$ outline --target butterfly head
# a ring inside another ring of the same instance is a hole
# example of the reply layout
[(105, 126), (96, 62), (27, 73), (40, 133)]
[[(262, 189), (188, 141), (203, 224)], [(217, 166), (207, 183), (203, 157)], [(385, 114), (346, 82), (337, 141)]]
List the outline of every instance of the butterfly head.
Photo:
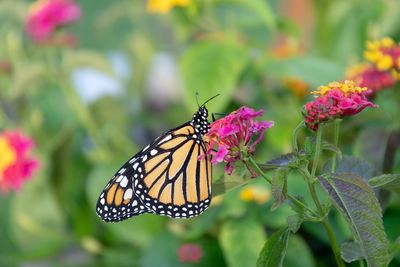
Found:
[(210, 127), (210, 123), (209, 123), (207, 118), (208, 116), (208, 111), (204, 105), (202, 106), (200, 106), (198, 111), (193, 115), (193, 119), (191, 121), (191, 125), (192, 125), (203, 135), (207, 133), (209, 131)]

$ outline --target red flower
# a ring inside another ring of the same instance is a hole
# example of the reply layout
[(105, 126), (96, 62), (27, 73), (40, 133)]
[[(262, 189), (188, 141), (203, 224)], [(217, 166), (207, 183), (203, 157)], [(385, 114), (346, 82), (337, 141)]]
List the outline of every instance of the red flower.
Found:
[(19, 190), (25, 181), (31, 178), (32, 174), (39, 166), (38, 161), (28, 156), (28, 153), (34, 144), (32, 139), (24, 135), (18, 131), (5, 131), (0, 134), (0, 151), (1, 155), (0, 160), (0, 189), (3, 193), (7, 193), (10, 189)]
[(273, 126), (273, 122), (259, 121), (254, 120), (254, 118), (262, 116), (264, 110), (254, 111), (253, 109), (246, 107), (242, 107), (236, 111), (235, 111), (223, 118), (211, 123), (210, 130), (205, 137), (209, 139), (210, 144), (207, 153), (208, 155), (212, 155), (212, 163), (215, 164), (218, 162), (228, 162), (225, 169), (228, 174), (231, 174), (233, 170), (233, 163), (237, 161), (244, 160), (255, 152), (255, 147), (264, 137), (265, 130)]
[(308, 128), (312, 130), (317, 130), (320, 123), (326, 121), (342, 118), (357, 114), (367, 107), (378, 107), (372, 103), (368, 101), (365, 94), (368, 89), (355, 86), (353, 81), (346, 81), (343, 83), (335, 82), (331, 83), (327, 86), (321, 86), (318, 91), (312, 92), (312, 93), (317, 95), (315, 101), (311, 101), (304, 105), (303, 110), (303, 115), (305, 118), (305, 122)]
[(26, 24), (26, 30), (30, 38), (34, 41), (40, 43), (48, 41), (52, 39), (54, 31), (60, 27), (76, 21), (80, 18), (81, 14), (81, 10), (78, 4), (75, 3), (74, 0), (37, 0), (31, 7), (28, 16)]
[(396, 84), (398, 80), (393, 73), (386, 71), (379, 71), (376, 67), (366, 64), (363, 64), (352, 67), (350, 70), (349, 68), (347, 76), (349, 80), (353, 80), (358, 86), (362, 87), (366, 87), (371, 90), (366, 91), (366, 94), (373, 95), (378, 92), (384, 89), (390, 88)]
[(198, 263), (200, 260), (203, 254), (202, 248), (198, 245), (197, 244), (193, 244), (187, 243), (188, 244), (184, 244), (179, 248), (178, 253), (179, 258), (180, 262), (185, 263)]

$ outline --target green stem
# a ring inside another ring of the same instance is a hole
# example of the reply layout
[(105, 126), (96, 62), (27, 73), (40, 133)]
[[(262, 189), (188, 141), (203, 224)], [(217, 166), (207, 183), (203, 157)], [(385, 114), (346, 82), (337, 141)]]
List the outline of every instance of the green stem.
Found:
[(312, 167), (311, 177), (314, 178), (318, 164), (319, 159), (321, 154), (321, 148), (322, 138), (323, 126), (324, 125), (320, 124), (318, 129), (317, 132), (315, 151)]
[(331, 244), (331, 247), (335, 257), (337, 265), (341, 267), (345, 266), (343, 261), (340, 255), (340, 251), (332, 228), (325, 213), (324, 209), (320, 202), (314, 186), (315, 176), (319, 158), (321, 154), (322, 132), (322, 125), (319, 125), (318, 132), (317, 130), (317, 135), (315, 151), (311, 175), (307, 169), (303, 171), (307, 178), (308, 187), (311, 195), (320, 215), (322, 218), (322, 222)]
[[(336, 147), (338, 146), (339, 136), (340, 128), (340, 124), (341, 120), (340, 119), (336, 119), (334, 122), (334, 146)], [(334, 153), (332, 159), (332, 165), (331, 172), (334, 173), (336, 168), (336, 165), (337, 155), (338, 154)]]
[[(265, 179), (265, 180), (271, 184), (271, 180), (263, 171), (253, 159), (254, 158), (249, 157), (248, 161), (260, 176)], [(294, 197), (289, 194), (287, 195), (290, 200), (298, 205), (302, 206), (304, 209), (308, 211), (313, 215), (317, 217), (318, 217), (318, 214), (317, 214), (311, 209), (305, 205), (300, 201)]]
[(299, 131), (303, 126), (304, 128), (304, 120), (302, 120), (295, 128), (293, 132), (292, 140), (292, 144), (294, 151), (296, 151), (297, 153), (298, 149), (297, 138)]

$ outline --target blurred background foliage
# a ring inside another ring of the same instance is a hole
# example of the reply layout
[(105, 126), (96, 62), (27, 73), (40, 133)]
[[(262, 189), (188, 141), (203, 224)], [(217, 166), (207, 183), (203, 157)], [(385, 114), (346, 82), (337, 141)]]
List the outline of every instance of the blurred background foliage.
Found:
[[(99, 193), (120, 165), (162, 132), (188, 120), (197, 109), (195, 92), (199, 92), (201, 102), (216, 94), (221, 95), (207, 105), (209, 111), (227, 113), (242, 105), (265, 109), (264, 119), (275, 121), (275, 127), (269, 130), (262, 144), (258, 148), (256, 157), (260, 163), (291, 150), (292, 129), (301, 121), (301, 108), (308, 98), (307, 93), (320, 85), (343, 78), (347, 67), (361, 61), (366, 40), (389, 36), (398, 41), (400, 34), (400, 2), (396, 0), (377, 1), (373, 0), (194, 0), (183, 6), (175, 7), (163, 14), (146, 10), (146, 1), (79, 0), (82, 11), (81, 19), (66, 29), (76, 37), (79, 43), (67, 46), (38, 44), (31, 41), (25, 33), (24, 24), (31, 1), (3, 0), (0, 4), (0, 59), (3, 64), (0, 73), (0, 126), (2, 130), (19, 128), (35, 140), (36, 148), (33, 154), (40, 159), (41, 168), (20, 191), (2, 196), (0, 202), (0, 266), (230, 266), (234, 267), (253, 266), (265, 241), (271, 233), (285, 226), (287, 217), (294, 213), (287, 204), (272, 212), (269, 187), (264, 181), (243, 179), (238, 173), (227, 178), (219, 166), (214, 167), (214, 200), (212, 206), (200, 217), (189, 219), (174, 219), (147, 214), (116, 224), (103, 223), (95, 214), (95, 206)], [(398, 118), (400, 94), (398, 88), (382, 92), (376, 99), (381, 108), (364, 112), (352, 120), (345, 120), (342, 128), (342, 153), (363, 156), (380, 169), (388, 133), (400, 127)], [(333, 266), (334, 262), (326, 235), (319, 225), (305, 223), (297, 234), (291, 236), (284, 266)], [(398, 196), (392, 195), (384, 215), (385, 228), (392, 242), (399, 237), (400, 202)], [(192, 264), (180, 260), (179, 249), (186, 243), (199, 245), (202, 253), (200, 260)], [(349, 239), (351, 235), (344, 219), (332, 212), (330, 218), (340, 243)], [(298, 176), (291, 175), (289, 191), (296, 195), (307, 192)], [(400, 169), (400, 158), (394, 157), (394, 172)]]

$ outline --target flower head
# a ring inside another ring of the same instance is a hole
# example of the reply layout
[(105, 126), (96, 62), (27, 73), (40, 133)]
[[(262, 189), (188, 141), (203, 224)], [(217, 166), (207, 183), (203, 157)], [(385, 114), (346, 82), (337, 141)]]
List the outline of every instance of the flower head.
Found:
[(147, 8), (148, 12), (155, 13), (159, 13), (164, 14), (170, 11), (173, 7), (178, 6), (184, 7), (189, 5), (191, 1), (192, 0), (149, 0), (147, 6)]
[(30, 38), (34, 41), (40, 43), (45, 42), (51, 40), (56, 29), (60, 27), (76, 21), (80, 18), (81, 14), (81, 10), (78, 4), (73, 1), (75, 0), (38, 0), (33, 3), (29, 11), (28, 16), (26, 23), (26, 30)]
[(317, 91), (312, 92), (312, 94), (316, 95), (316, 99), (305, 104), (303, 108), (303, 115), (305, 118), (305, 122), (308, 128), (312, 130), (317, 130), (320, 123), (326, 121), (342, 118), (357, 114), (367, 107), (378, 107), (367, 100), (366, 96), (367, 88), (356, 86), (353, 81), (344, 81), (343, 83), (339, 82), (333, 82), (325, 86), (320, 86)]
[(378, 92), (385, 89), (389, 88), (395, 85), (400, 79), (396, 77), (393, 72), (384, 71), (378, 70), (375, 66), (367, 64), (360, 64), (350, 68), (347, 72), (347, 78), (354, 81), (358, 86), (362, 87), (366, 87), (369, 89), (365, 94), (372, 95)]
[(0, 160), (0, 190), (6, 193), (11, 189), (15, 190), (19, 190), (25, 181), (31, 178), (33, 172), (37, 169), (39, 165), (38, 161), (28, 156), (28, 154), (33, 145), (33, 140), (17, 131), (5, 131), (0, 134), (0, 151), (1, 155)]
[(202, 248), (199, 245), (195, 244), (188, 243), (186, 244), (181, 245), (178, 251), (178, 254), (180, 262), (185, 263), (198, 263), (200, 260), (203, 254)]
[(383, 71), (393, 71), (398, 73), (400, 70), (400, 46), (396, 43), (390, 38), (386, 37), (379, 40), (373, 41), (369, 41), (367, 44), (367, 49), (364, 53), (364, 57), (375, 65), (378, 70)]
[(254, 201), (260, 205), (266, 203), (271, 197), (271, 192), (267, 188), (253, 185), (254, 186), (248, 186), (241, 190), (240, 193), (240, 197), (243, 201), (247, 202)]
[(254, 153), (256, 145), (263, 139), (265, 130), (273, 126), (273, 122), (259, 121), (254, 118), (262, 116), (263, 110), (256, 111), (250, 108), (244, 106), (224, 117), (214, 122), (210, 126), (210, 131), (205, 135), (209, 140), (209, 147), (207, 154), (212, 156), (212, 163), (215, 164), (219, 162), (226, 162), (227, 164), (225, 169), (228, 174), (231, 174), (233, 170), (233, 163), (237, 161), (244, 160), (250, 155)]

